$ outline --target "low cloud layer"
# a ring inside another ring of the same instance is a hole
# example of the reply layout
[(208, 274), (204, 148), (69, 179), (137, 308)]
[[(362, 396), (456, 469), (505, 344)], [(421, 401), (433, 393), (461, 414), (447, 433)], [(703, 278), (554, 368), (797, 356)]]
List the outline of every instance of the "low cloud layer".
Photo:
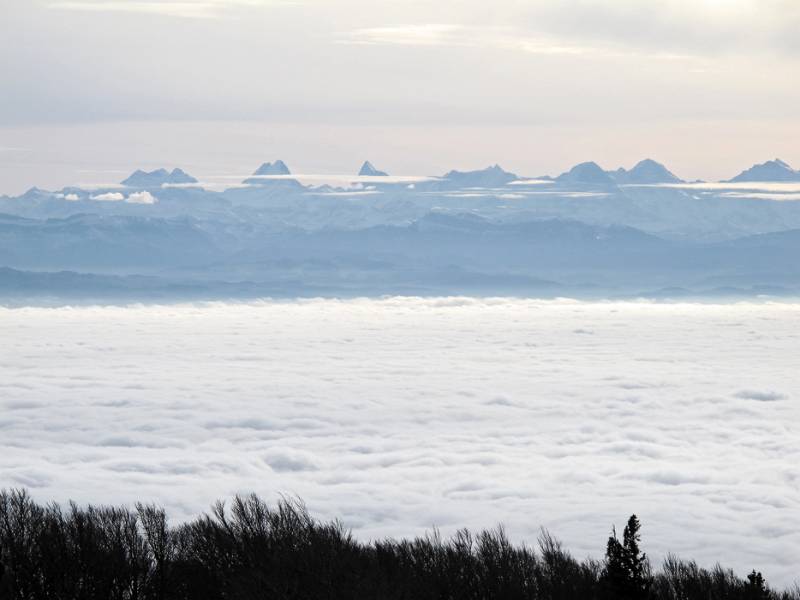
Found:
[(106, 201), (111, 202), (124, 201), (125, 197), (122, 193), (116, 192), (108, 192), (91, 196), (90, 199), (94, 201)]
[(443, 298), (92, 308), (0, 308), (0, 334), (5, 350), (0, 361), (0, 466), (3, 486), (29, 486), (37, 499), (133, 503), (139, 499), (163, 502), (176, 520), (193, 515), (219, 497), (250, 490), (275, 499), (279, 493), (300, 494), (319, 517), (340, 517), (362, 538), (417, 534), (438, 525), (446, 534), (461, 526), (484, 527), (503, 522), (516, 540), (535, 541), (540, 526), (546, 526), (580, 556), (601, 554), (610, 526), (636, 510), (644, 522), (644, 548), (657, 559), (669, 550), (711, 566), (718, 561), (744, 572), (757, 567), (776, 584), (789, 584), (794, 577), (800, 536), (800, 415), (797, 353), (800, 348), (800, 304), (699, 305)]
[(157, 201), (156, 197), (147, 191), (141, 191), (129, 194), (127, 198), (126, 197), (126, 202), (136, 204), (155, 204)]
[[(117, 192), (106, 192), (89, 196), (89, 199), (93, 201), (112, 202), (124, 202), (134, 204), (156, 204), (157, 198), (147, 191), (130, 192), (126, 197), (123, 193)], [(72, 193), (65, 195), (56, 195), (67, 200), (77, 201), (79, 198), (76, 194)]]

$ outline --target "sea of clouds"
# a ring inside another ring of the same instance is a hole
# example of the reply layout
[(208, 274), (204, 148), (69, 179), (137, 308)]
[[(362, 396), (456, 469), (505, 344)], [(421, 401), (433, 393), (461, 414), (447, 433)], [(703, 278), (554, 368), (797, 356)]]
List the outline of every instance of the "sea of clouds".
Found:
[(612, 522), (620, 526), (633, 511), (643, 520), (644, 547), (656, 560), (671, 551), (711, 567), (717, 560), (743, 573), (757, 567), (776, 584), (794, 581), (800, 542), (800, 303), (707, 304), (585, 303), (562, 300), (389, 298), (378, 300), (339, 300), (127, 307), (0, 308), (0, 487), (27, 486), (38, 500), (120, 503), (148, 500), (164, 504), (176, 521), (193, 516), (218, 498), (252, 490), (272, 500), (282, 493), (301, 495), (317, 517), (339, 517), (362, 538), (421, 534), (437, 525), (446, 534), (462, 526), (478, 528), (504, 523), (513, 539), (533, 542), (544, 525), (578, 556), (601, 556)]

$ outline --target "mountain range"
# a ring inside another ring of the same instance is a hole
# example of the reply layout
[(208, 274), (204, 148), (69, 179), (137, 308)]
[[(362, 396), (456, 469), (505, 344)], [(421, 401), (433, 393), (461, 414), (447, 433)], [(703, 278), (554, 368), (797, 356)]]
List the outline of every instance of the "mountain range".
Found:
[[(452, 170), (436, 178), (440, 187), (501, 187), (516, 181), (529, 179), (548, 180), (568, 184), (635, 185), (677, 184), (686, 182), (660, 163), (650, 158), (640, 161), (628, 170), (621, 167), (615, 170), (605, 170), (593, 161), (580, 163), (554, 178), (547, 176), (532, 178), (524, 178), (505, 170), (498, 164), (482, 169), (469, 171)], [(727, 181), (731, 183), (752, 182), (800, 182), (800, 171), (796, 170), (780, 159), (775, 159), (750, 167)], [(177, 167), (171, 171), (162, 168), (149, 172), (137, 170), (120, 183), (129, 187), (153, 188), (174, 185), (198, 184), (197, 179)], [(256, 169), (250, 177), (244, 179), (242, 183), (250, 185), (269, 185), (277, 182), (299, 184), (297, 180), (290, 177), (291, 171), (284, 161), (279, 159), (272, 162), (266, 162)], [(358, 172), (358, 176), (377, 177), (388, 177), (388, 173), (378, 169), (369, 161), (365, 161)]]
[(752, 180), (767, 177), (786, 185), (797, 172), (778, 159), (754, 166), (725, 184), (686, 184), (662, 164), (647, 158), (631, 167), (608, 171), (593, 162), (581, 163), (557, 177), (524, 177), (496, 165), (473, 171), (452, 170), (435, 178), (394, 178), (365, 161), (358, 173), (375, 181), (338, 186), (302, 184), (282, 160), (264, 163), (241, 183), (220, 191), (209, 190), (181, 169), (136, 170), (122, 185), (88, 189), (69, 187), (56, 192), (33, 188), (21, 196), (0, 198), (0, 277), (0, 296), (53, 293), (79, 297), (83, 284), (96, 298), (106, 277), (113, 294), (190, 293), (197, 297), (274, 295), (406, 293), (634, 294), (668, 289), (701, 294), (722, 289), (746, 295), (800, 293), (800, 270), (795, 265), (800, 249), (800, 188), (778, 188)]

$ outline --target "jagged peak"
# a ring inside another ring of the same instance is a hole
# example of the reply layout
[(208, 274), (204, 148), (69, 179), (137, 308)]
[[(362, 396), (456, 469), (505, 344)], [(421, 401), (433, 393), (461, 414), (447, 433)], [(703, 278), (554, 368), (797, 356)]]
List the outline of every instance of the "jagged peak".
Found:
[(171, 172), (164, 168), (159, 168), (148, 172), (141, 169), (137, 169), (127, 178), (120, 183), (123, 185), (129, 186), (156, 187), (165, 184), (177, 184), (196, 183), (199, 181), (179, 168), (174, 168)]
[(365, 161), (361, 167), (358, 174), (360, 176), (388, 176), (388, 173), (377, 169), (370, 161)]
[(291, 171), (288, 167), (282, 160), (278, 159), (273, 162), (265, 162), (252, 174), (256, 176), (273, 175), (290, 175)]
[(760, 181), (800, 181), (800, 172), (793, 169), (790, 165), (778, 158), (752, 166), (728, 181), (735, 182)]

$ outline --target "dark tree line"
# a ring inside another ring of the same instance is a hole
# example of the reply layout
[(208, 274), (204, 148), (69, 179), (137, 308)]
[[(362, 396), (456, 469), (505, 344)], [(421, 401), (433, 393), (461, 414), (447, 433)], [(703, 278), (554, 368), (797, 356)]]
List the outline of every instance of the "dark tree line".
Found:
[(36, 504), (25, 491), (0, 492), (0, 600), (121, 600), (290, 599), (485, 600), (489, 599), (578, 600), (800, 600), (800, 589), (778, 593), (769, 589), (760, 573), (753, 571), (745, 580), (720, 567), (708, 570), (670, 556), (656, 573), (640, 549), (639, 519), (632, 515), (620, 541), (614, 532), (608, 541), (605, 561), (576, 560), (548, 533), (542, 532), (536, 548), (511, 544), (502, 528), (473, 534), (464, 529), (446, 541), (436, 534), (422, 538), (364, 543), (356, 541), (339, 522), (316, 522), (299, 501), (285, 500), (271, 507), (255, 496), (236, 497), (228, 508), (219, 502), (210, 513), (182, 525), (170, 527), (162, 508), (138, 504), (136, 509), (47, 505)]

